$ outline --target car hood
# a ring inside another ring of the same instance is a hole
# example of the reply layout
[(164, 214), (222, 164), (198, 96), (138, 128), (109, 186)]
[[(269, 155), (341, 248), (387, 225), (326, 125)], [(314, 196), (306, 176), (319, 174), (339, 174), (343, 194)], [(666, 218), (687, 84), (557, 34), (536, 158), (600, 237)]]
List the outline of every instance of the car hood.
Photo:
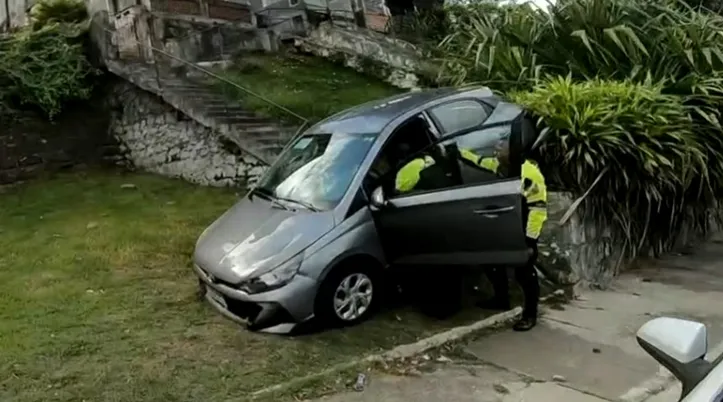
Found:
[(197, 243), (194, 255), (194, 262), (205, 271), (228, 283), (238, 284), (249, 278), (260, 275), (273, 269), (305, 249), (333, 228), (334, 224), (333, 214), (329, 211), (323, 212), (311, 212), (304, 210), (291, 211), (283, 209), (260, 197), (245, 197), (219, 218), (202, 234)]

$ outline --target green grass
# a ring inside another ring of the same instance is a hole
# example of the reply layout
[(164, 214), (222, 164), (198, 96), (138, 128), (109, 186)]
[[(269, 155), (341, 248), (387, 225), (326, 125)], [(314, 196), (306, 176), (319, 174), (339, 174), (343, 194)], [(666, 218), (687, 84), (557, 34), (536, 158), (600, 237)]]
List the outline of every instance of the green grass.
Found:
[[(322, 119), (332, 114), (365, 102), (390, 96), (404, 91), (384, 82), (321, 58), (290, 53), (285, 54), (254, 54), (242, 56), (233, 67), (220, 73), (228, 79), (314, 122)], [(293, 123), (297, 122), (285, 112), (263, 101), (225, 83), (218, 84), (218, 88), (259, 113)]]
[[(35, 182), (0, 192), (0, 400), (4, 402), (99, 401), (218, 401), (243, 399), (250, 392), (398, 344), (410, 342), (472, 318), (480, 319), (481, 312), (471, 310), (450, 321), (434, 321), (410, 310), (387, 311), (361, 326), (293, 338), (251, 333), (220, 316), (196, 296), (197, 284), (189, 265), (196, 238), (207, 225), (239, 197), (231, 190), (198, 187), (179, 181), (148, 175), (97, 172), (68, 174)], [(136, 185), (135, 189), (120, 188), (125, 182)]]

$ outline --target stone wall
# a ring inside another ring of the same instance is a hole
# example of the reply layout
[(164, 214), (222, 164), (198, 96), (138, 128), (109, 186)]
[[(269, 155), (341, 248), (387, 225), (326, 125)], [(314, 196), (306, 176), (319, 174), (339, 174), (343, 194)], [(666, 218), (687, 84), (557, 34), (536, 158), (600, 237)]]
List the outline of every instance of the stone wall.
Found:
[(250, 156), (241, 154), (237, 147), (229, 146), (209, 128), (205, 127), (168, 105), (155, 95), (140, 89), (129, 83), (121, 82), (114, 87), (110, 96), (111, 112), (111, 131), (121, 144), (121, 148), (125, 153), (127, 159), (138, 169), (171, 177), (181, 178), (196, 184), (215, 186), (247, 185), (253, 183), (263, 171), (264, 167), (259, 161)]
[[(225, 24), (214, 24), (201, 20), (191, 20), (186, 18), (166, 16), (168, 17), (154, 17), (152, 21), (153, 25), (154, 41), (157, 47), (161, 48), (166, 52), (178, 58), (191, 62), (198, 62), (215, 61), (229, 58), (242, 51), (263, 49), (263, 45), (255, 31), (245, 25)], [(168, 62), (171, 66), (178, 67), (185, 65), (180, 61), (160, 55), (155, 56), (162, 62)]]
[(0, 1), (0, 32), (4, 32), (8, 28), (17, 28), (26, 25), (29, 17), (27, 11), (35, 4), (34, 0), (6, 0)]
[[(549, 275), (557, 282), (566, 285), (582, 285), (598, 288), (606, 288), (620, 272), (635, 268), (637, 262), (631, 260), (625, 255), (622, 242), (613, 240), (609, 232), (581, 218), (579, 214), (572, 214), (564, 225), (560, 225), (560, 220), (573, 203), (573, 197), (565, 193), (553, 192), (548, 195), (548, 207), (549, 217), (540, 240), (539, 264), (544, 274)], [(683, 227), (679, 232), (676, 243), (669, 252), (676, 253), (685, 252), (708, 239), (710, 235), (720, 230), (715, 219), (721, 212), (711, 211), (705, 232), (698, 227)], [(652, 252), (639, 257), (653, 257)]]
[(539, 265), (543, 272), (554, 280), (565, 285), (572, 285), (582, 283), (604, 286), (611, 280), (615, 267), (615, 249), (607, 237), (602, 234), (596, 234), (596, 228), (581, 222), (579, 216), (575, 214), (562, 226), (559, 221), (572, 204), (573, 200), (571, 196), (565, 193), (551, 192), (548, 196), (548, 220), (545, 225), (539, 243)]
[(400, 88), (413, 89), (421, 86), (420, 78), (434, 76), (436, 72), (434, 65), (430, 64), (416, 47), (407, 42), (389, 37), (375, 31), (348, 26), (342, 27), (328, 22), (324, 22), (311, 32), (307, 38), (297, 40), (297, 46), (302, 50), (318, 56), (327, 58), (343, 63), (348, 67), (375, 76)]
[(50, 173), (83, 165), (101, 164), (105, 165), (122, 164), (123, 160), (116, 141), (108, 132), (109, 121), (107, 112), (103, 106), (102, 98), (98, 97), (90, 102), (67, 106), (65, 111), (51, 123), (42, 115), (31, 112), (24, 112), (12, 119), (5, 118), (0, 125), (0, 184), (8, 184), (33, 178), (45, 173)]
[(194, 17), (208, 18), (223, 21), (230, 21), (252, 25), (255, 25), (255, 18), (248, 4), (222, 0), (146, 0), (146, 5), (149, 10), (155, 13), (157, 12)]

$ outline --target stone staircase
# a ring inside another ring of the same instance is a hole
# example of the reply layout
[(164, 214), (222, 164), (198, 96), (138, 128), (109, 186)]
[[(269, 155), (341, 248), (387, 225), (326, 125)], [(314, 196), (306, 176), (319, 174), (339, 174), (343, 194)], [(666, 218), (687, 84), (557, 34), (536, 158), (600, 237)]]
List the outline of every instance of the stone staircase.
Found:
[(106, 65), (109, 71), (130, 82), (142, 89), (155, 94), (179, 111), (202, 125), (212, 129), (221, 137), (236, 145), (241, 152), (251, 155), (266, 164), (272, 163), (288, 141), (292, 138), (298, 127), (283, 126), (269, 119), (254, 113), (210, 88), (207, 84), (163, 68), (157, 68), (153, 65), (137, 61), (106, 60)]

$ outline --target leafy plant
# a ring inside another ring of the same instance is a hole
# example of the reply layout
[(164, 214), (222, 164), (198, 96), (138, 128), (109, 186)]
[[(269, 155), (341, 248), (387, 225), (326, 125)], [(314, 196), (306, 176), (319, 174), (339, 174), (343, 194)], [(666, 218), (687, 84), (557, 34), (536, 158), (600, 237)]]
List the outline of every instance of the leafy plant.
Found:
[(0, 40), (0, 102), (9, 105), (27, 105), (37, 107), (51, 118), (61, 111), (64, 103), (70, 100), (89, 98), (92, 88), (89, 78), (95, 73), (86, 56), (82, 40), (85, 30), (80, 26), (56, 23), (47, 25), (37, 30), (27, 29), (21, 30)]
[(720, 122), (723, 97), (723, 17), (674, 0), (560, 0), (545, 10), (522, 4), (481, 11), (470, 8), (458, 18), (451, 18), (450, 32), (438, 46), (443, 61), (440, 80), (456, 84), (482, 82), (526, 105), (558, 134), (544, 147), (545, 172), (551, 181), (579, 197), (585, 196), (580, 206), (585, 214), (620, 237), (630, 257), (643, 250), (666, 251), (673, 244), (681, 227), (692, 224), (704, 230), (713, 207), (723, 192), (723, 139)]
[(697, 214), (706, 214), (710, 204), (700, 196), (709, 193), (712, 176), (719, 161), (710, 159), (708, 145), (694, 132), (695, 124), (681, 97), (663, 93), (663, 84), (623, 82), (594, 79), (575, 83), (569, 76), (544, 80), (532, 90), (512, 93), (510, 97), (539, 117), (539, 124), (553, 131), (539, 151), (539, 159), (550, 185), (579, 195), (585, 194), (581, 211), (584, 218), (604, 229), (609, 229), (615, 241), (622, 243), (629, 257), (641, 250), (650, 249), (657, 253), (667, 250), (675, 240), (675, 234)]
[(510, 87), (530, 88), (545, 74), (571, 75), (575, 80), (599, 77), (643, 81), (649, 75), (655, 80), (669, 80), (668, 86), (687, 92), (694, 88), (700, 75), (719, 71), (723, 66), (723, 17), (714, 14), (697, 12), (689, 8), (673, 7), (650, 0), (561, 0), (547, 12), (525, 4), (498, 8), (497, 12), (475, 13), (473, 8), (466, 18), (457, 19), (450, 33), (439, 46), (444, 50), (446, 74), (456, 82), (475, 80), (496, 83), (504, 89)]
[(389, 19), (387, 30), (397, 37), (403, 40), (432, 49), (448, 34), (448, 28), (449, 23), (445, 9), (439, 7), (437, 8), (421, 9), (408, 15), (398, 16)]
[(34, 29), (40, 29), (50, 24), (56, 23), (77, 24), (84, 22), (88, 19), (88, 13), (83, 0), (43, 0), (34, 5), (29, 12), (31, 23)]

